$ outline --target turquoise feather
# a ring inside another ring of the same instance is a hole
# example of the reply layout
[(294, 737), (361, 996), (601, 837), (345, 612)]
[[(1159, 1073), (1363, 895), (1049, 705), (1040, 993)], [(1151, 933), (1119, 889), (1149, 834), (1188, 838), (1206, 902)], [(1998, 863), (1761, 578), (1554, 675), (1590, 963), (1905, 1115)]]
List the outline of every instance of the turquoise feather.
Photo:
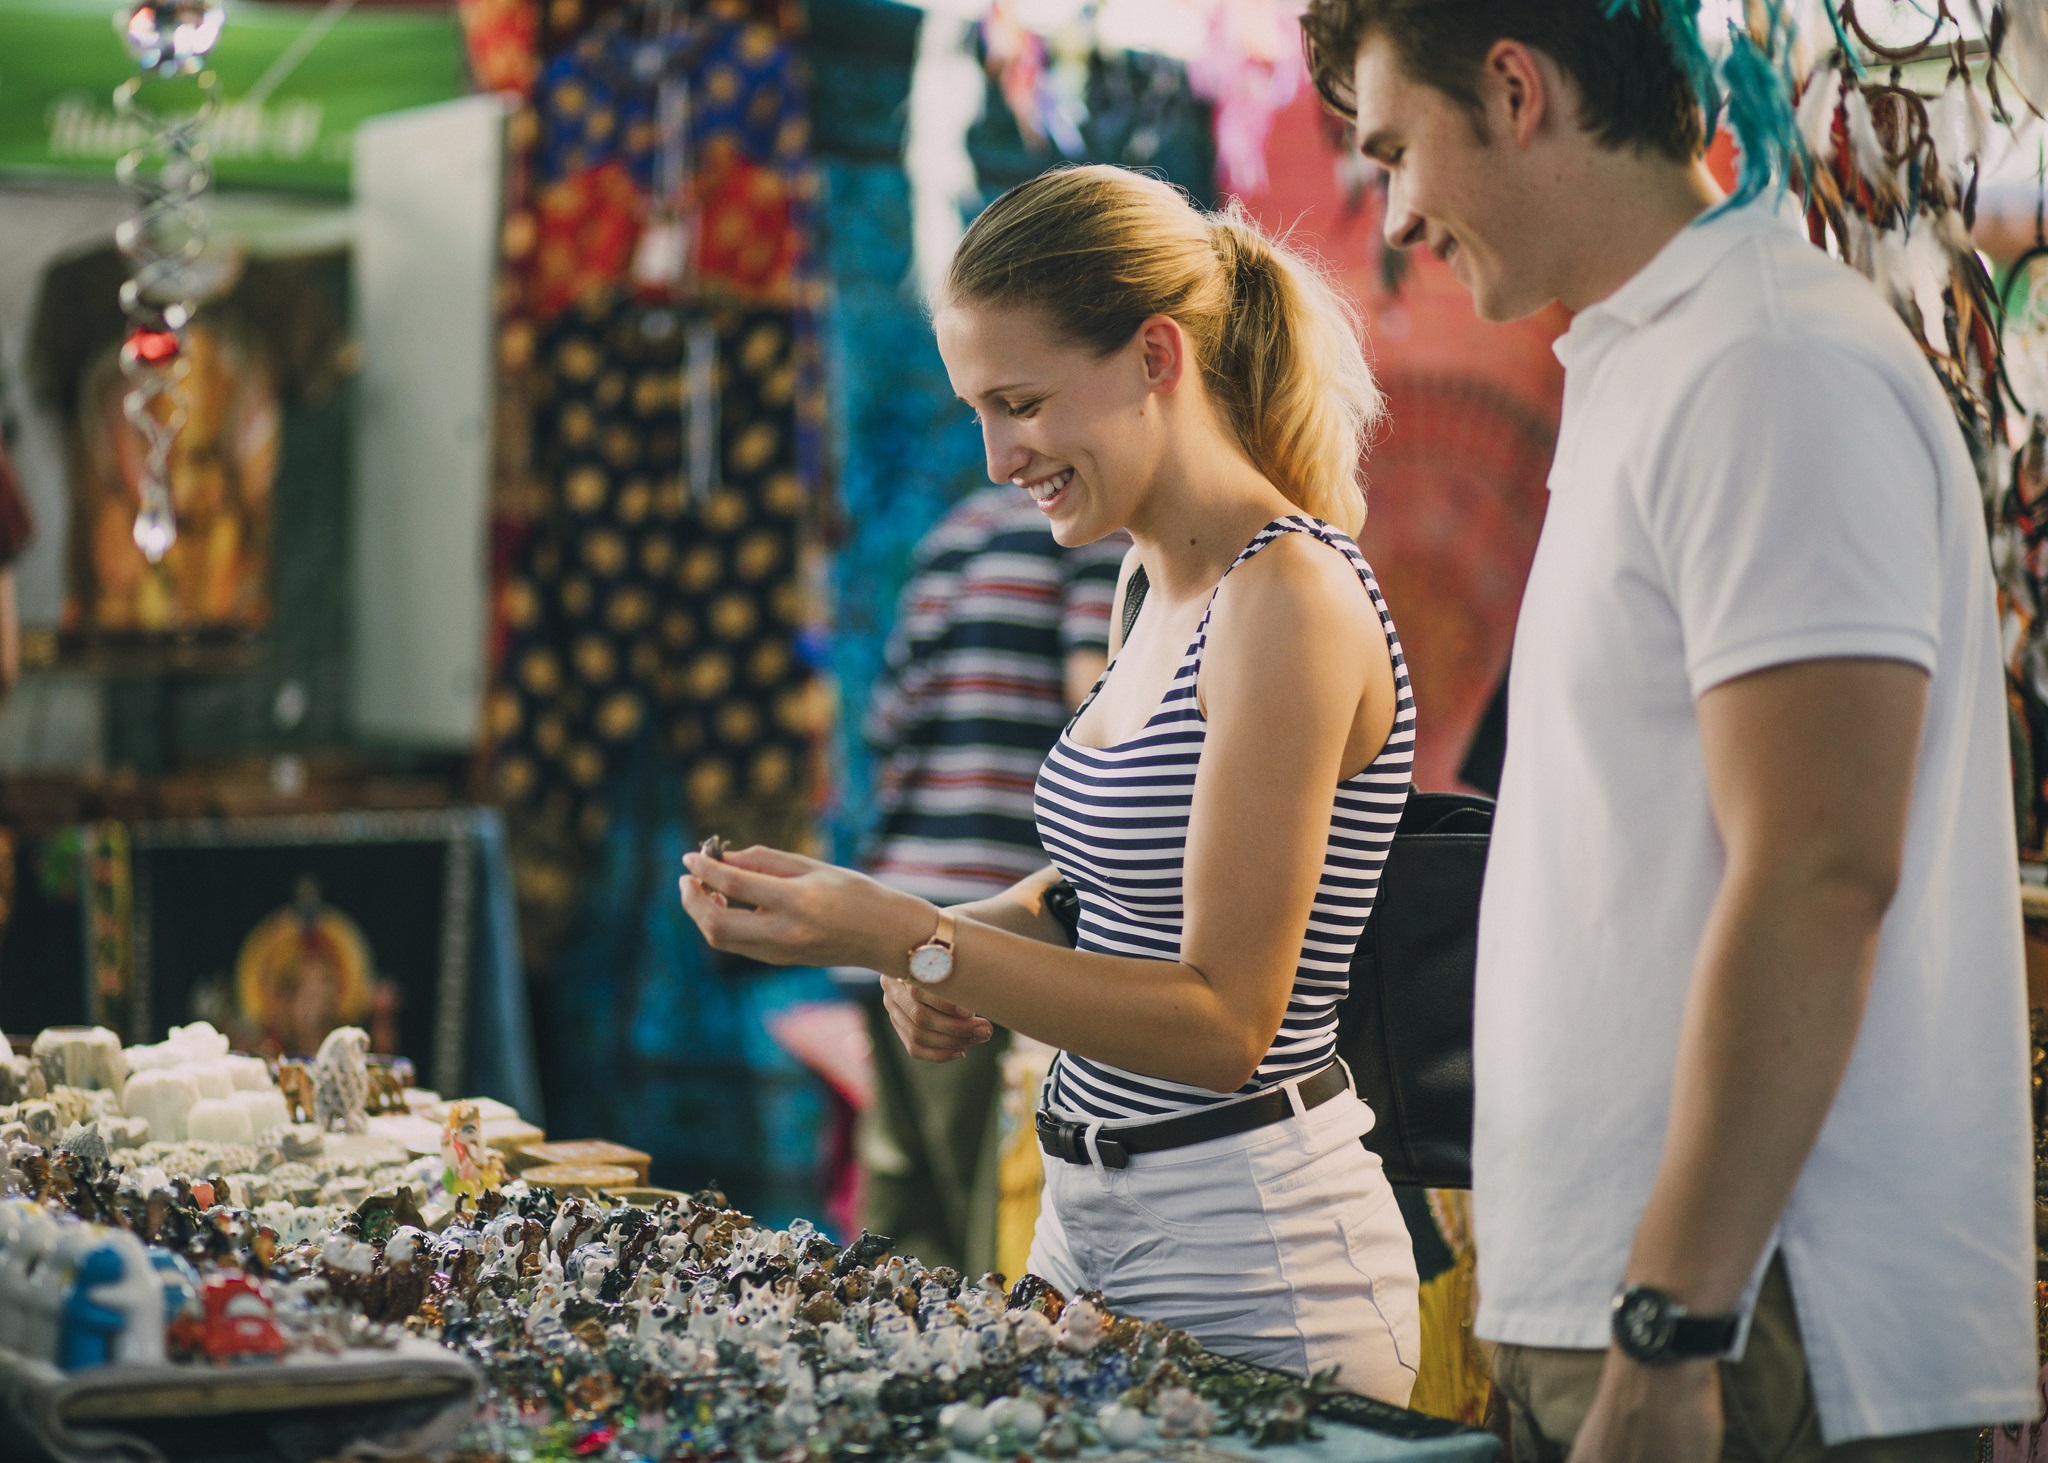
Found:
[(1865, 73), (1865, 69), (1849, 36), (1840, 15), (1836, 0), (1822, 0), (1822, 5), (1835, 35), (1837, 46), (1842, 56), (1847, 59), (1853, 74), (1859, 78)]
[[(1706, 137), (1710, 142), (1724, 113), (1740, 147), (1741, 169), (1735, 190), (1716, 212), (1747, 205), (1775, 184), (1782, 189), (1790, 180), (1792, 159), (1804, 155), (1791, 100), (1793, 90), (1789, 70), (1791, 26), (1780, 0), (1769, 0), (1769, 22), (1761, 48), (1741, 27), (1730, 25), (1730, 51), (1717, 69), (1709, 57), (1699, 31), (1700, 0), (1661, 0), (1658, 9), (1664, 36), (1699, 97), (1706, 120)], [(1645, 0), (1607, 0), (1610, 17), (1630, 10), (1640, 15)], [(1841, 25), (1831, 0), (1825, 0), (1832, 22)]]
[(1740, 147), (1741, 168), (1736, 187), (1720, 210), (1742, 207), (1758, 198), (1775, 182), (1781, 190), (1789, 183), (1791, 159), (1802, 154), (1803, 148), (1784, 76), (1745, 31), (1730, 26), (1731, 49), (1720, 70), (1727, 87), (1728, 121)]

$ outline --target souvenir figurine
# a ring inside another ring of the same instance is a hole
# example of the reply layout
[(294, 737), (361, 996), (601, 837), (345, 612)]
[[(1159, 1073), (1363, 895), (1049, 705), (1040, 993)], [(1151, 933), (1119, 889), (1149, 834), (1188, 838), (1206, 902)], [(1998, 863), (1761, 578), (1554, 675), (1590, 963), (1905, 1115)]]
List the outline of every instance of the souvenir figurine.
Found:
[(199, 1347), (211, 1362), (271, 1359), (282, 1356), (288, 1347), (276, 1324), (273, 1306), (265, 1285), (243, 1274), (219, 1273), (207, 1276), (202, 1287), (203, 1320)]
[(14, 1198), (0, 1204), (0, 1348), (31, 1355), (36, 1354), (34, 1277), (41, 1265), (57, 1245), (59, 1237), (55, 1219), (34, 1202)]
[(44, 1097), (47, 1092), (47, 1083), (40, 1064), (32, 1057), (20, 1057), (0, 1050), (0, 1105), (7, 1106)]
[(162, 1295), (162, 1307), (167, 1326), (175, 1331), (182, 1322), (197, 1322), (202, 1314), (199, 1302), (201, 1283), (198, 1273), (187, 1260), (162, 1246), (150, 1245), (145, 1252)]
[(405, 1099), (405, 1089), (412, 1084), (414, 1072), (412, 1061), (402, 1057), (381, 1057), (368, 1063), (368, 1111), (373, 1114), (402, 1114), (408, 1111)]
[(48, 1362), (54, 1358), (58, 1312), (62, 1297), (64, 1273), (61, 1251), (65, 1238), (64, 1225), (45, 1209), (16, 1232), (0, 1271), (0, 1313), (9, 1316), (8, 1328), (0, 1342), (23, 1354)]
[(322, 1130), (332, 1131), (338, 1126), (345, 1132), (355, 1136), (367, 1132), (366, 1108), (368, 1084), (366, 1057), (369, 1043), (368, 1034), (358, 1027), (337, 1027), (324, 1037), (314, 1062), (315, 1122)]
[(128, 1071), (120, 1039), (111, 1029), (95, 1027), (48, 1027), (35, 1038), (31, 1052), (50, 1088), (61, 1086), (109, 1091), (119, 1097)]
[(381, 1264), (377, 1268), (369, 1286), (366, 1313), (374, 1320), (385, 1322), (403, 1321), (416, 1313), (425, 1297), (428, 1273), (425, 1252), (426, 1235), (417, 1227), (404, 1224), (394, 1231), (384, 1245)]
[(1086, 1297), (1078, 1297), (1065, 1307), (1056, 1329), (1056, 1342), (1061, 1349), (1075, 1355), (1084, 1355), (1093, 1350), (1103, 1337), (1105, 1318), (1103, 1311)]
[(502, 1162), (484, 1141), (479, 1105), (465, 1100), (451, 1103), (444, 1121), (441, 1143), (444, 1166), (443, 1184), (450, 1193), (471, 1198), (500, 1186), (506, 1177)]
[(303, 1060), (284, 1058), (278, 1062), (277, 1085), (283, 1097), (292, 1123), (309, 1123), (314, 1121), (316, 1107), (313, 1069)]
[(148, 1363), (164, 1360), (164, 1294), (157, 1272), (140, 1240), (122, 1230), (101, 1229), (79, 1237), (70, 1286), (59, 1313), (55, 1362), (68, 1372), (119, 1362)]

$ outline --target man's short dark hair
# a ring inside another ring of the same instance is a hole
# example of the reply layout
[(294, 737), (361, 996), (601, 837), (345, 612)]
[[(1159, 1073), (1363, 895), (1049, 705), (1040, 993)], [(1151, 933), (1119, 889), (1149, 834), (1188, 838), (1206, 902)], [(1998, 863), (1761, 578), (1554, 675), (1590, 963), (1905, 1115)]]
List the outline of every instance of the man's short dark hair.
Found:
[(1404, 74), (1443, 93), (1479, 117), (1478, 76), (1488, 53), (1499, 40), (1516, 40), (1552, 58), (1579, 93), (1579, 124), (1606, 147), (1657, 151), (1679, 162), (1695, 158), (1704, 146), (1704, 122), (1699, 98), (1664, 33), (1657, 0), (1644, 0), (1610, 17), (1610, 0), (1312, 0), (1301, 20), (1312, 78), (1325, 101), (1342, 116), (1355, 117), (1354, 76), (1359, 49), (1376, 37), (1391, 43)]

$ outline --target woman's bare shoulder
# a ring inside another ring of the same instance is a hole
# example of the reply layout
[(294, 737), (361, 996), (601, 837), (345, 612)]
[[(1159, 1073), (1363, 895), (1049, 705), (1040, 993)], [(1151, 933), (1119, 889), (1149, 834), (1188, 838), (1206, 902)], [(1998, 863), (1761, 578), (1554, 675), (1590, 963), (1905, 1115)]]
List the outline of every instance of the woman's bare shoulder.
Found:
[(1374, 614), (1357, 569), (1341, 549), (1300, 531), (1282, 534), (1232, 570), (1218, 590), (1211, 627), (1287, 630), (1304, 623), (1329, 627)]

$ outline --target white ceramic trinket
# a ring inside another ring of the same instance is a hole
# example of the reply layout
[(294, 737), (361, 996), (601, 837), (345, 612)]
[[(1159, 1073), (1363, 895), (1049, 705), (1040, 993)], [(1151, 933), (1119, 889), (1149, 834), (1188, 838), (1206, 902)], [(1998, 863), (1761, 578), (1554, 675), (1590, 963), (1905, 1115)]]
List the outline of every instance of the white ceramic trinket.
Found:
[(991, 1435), (992, 1429), (984, 1407), (969, 1401), (950, 1403), (940, 1411), (939, 1421), (952, 1443), (963, 1450), (972, 1451)]

